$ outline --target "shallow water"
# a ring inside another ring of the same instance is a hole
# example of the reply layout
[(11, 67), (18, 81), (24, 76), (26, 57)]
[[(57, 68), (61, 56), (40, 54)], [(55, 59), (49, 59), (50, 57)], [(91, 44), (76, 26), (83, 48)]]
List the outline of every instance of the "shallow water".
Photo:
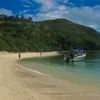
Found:
[(33, 58), (25, 59), (20, 62), (20, 63), (26, 67), (31, 68), (29, 69), (34, 69), (41, 72), (48, 74), (52, 75), (51, 76), (59, 78), (64, 80), (68, 80), (79, 84), (96, 86), (100, 87), (100, 51), (90, 51), (88, 52), (87, 53), (87, 58), (84, 60), (86, 61), (76, 62), (71, 63), (73, 62), (68, 63), (63, 61), (63, 55), (56, 56), (50, 57)]

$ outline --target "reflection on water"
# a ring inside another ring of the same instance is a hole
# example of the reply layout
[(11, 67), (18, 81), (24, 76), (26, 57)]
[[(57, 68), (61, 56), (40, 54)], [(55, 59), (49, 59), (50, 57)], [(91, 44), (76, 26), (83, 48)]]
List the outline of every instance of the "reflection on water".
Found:
[[(63, 55), (50, 57), (46, 57), (25, 59), (20, 62), (21, 63), (25, 66), (30, 68), (33, 69), (49, 74), (52, 76), (53, 76), (66, 80), (70, 79), (69, 80), (71, 81), (84, 84), (89, 84), (93, 85), (100, 86), (100, 51), (90, 51), (92, 52), (87, 52), (87, 57), (85, 61), (77, 62), (70, 62), (68, 63), (63, 61)], [(38, 66), (33, 66), (36, 65)]]

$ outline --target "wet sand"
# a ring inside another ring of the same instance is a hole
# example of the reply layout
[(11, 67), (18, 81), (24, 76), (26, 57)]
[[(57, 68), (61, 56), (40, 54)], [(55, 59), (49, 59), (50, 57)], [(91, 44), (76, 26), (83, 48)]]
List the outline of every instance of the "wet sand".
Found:
[[(34, 71), (32, 71), (28, 69), (25, 69), (24, 66), (23, 66), (16, 64), (16, 61), (20, 59), (18, 59), (18, 54), (10, 53), (0, 53), (0, 100), (100, 100), (100, 89), (91, 87), (84, 86), (67, 81), (65, 81), (58, 79), (52, 77), (43, 73), (32, 70)], [(23, 53), (22, 55), (21, 53), (21, 58), (25, 58), (32, 57), (40, 56), (40, 53)], [(42, 56), (54, 55), (57, 53), (53, 52), (51, 53), (47, 52), (49, 53), (43, 53)]]

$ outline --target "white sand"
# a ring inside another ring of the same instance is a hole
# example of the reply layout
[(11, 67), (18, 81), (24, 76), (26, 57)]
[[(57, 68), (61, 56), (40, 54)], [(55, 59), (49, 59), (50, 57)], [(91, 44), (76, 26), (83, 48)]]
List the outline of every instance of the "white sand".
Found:
[[(40, 72), (34, 71), (35, 70), (31, 71), (29, 70), (24, 68), (23, 66), (16, 65), (16, 61), (18, 60), (18, 54), (11, 53), (13, 54), (5, 53), (0, 53), (0, 100), (100, 100), (100, 89), (94, 88), (90, 86), (91, 87), (88, 87), (73, 83), (70, 82), (66, 82), (62, 80), (56, 79), (54, 78), (44, 74)], [(41, 55), (38, 53), (24, 53), (20, 55), (23, 58), (39, 56)], [(54, 52), (51, 53), (47, 52), (49, 53), (42, 54), (42, 56), (53, 55), (57, 54)]]

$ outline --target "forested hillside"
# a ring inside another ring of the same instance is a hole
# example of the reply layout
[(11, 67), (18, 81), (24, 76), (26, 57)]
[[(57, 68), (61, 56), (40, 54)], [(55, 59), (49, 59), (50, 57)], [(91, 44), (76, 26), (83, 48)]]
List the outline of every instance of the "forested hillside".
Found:
[(77, 24), (72, 22), (68, 20), (63, 19), (59, 19), (36, 22), (32, 21), (31, 17), (26, 19), (24, 16), (19, 17), (17, 16), (12, 16), (0, 15), (0, 50), (3, 51), (16, 51), (14, 52), (23, 51), (44, 51), (61, 50), (65, 50), (77, 47), (80, 47), (84, 49), (100, 49), (100, 34), (95, 30), (89, 27)]

